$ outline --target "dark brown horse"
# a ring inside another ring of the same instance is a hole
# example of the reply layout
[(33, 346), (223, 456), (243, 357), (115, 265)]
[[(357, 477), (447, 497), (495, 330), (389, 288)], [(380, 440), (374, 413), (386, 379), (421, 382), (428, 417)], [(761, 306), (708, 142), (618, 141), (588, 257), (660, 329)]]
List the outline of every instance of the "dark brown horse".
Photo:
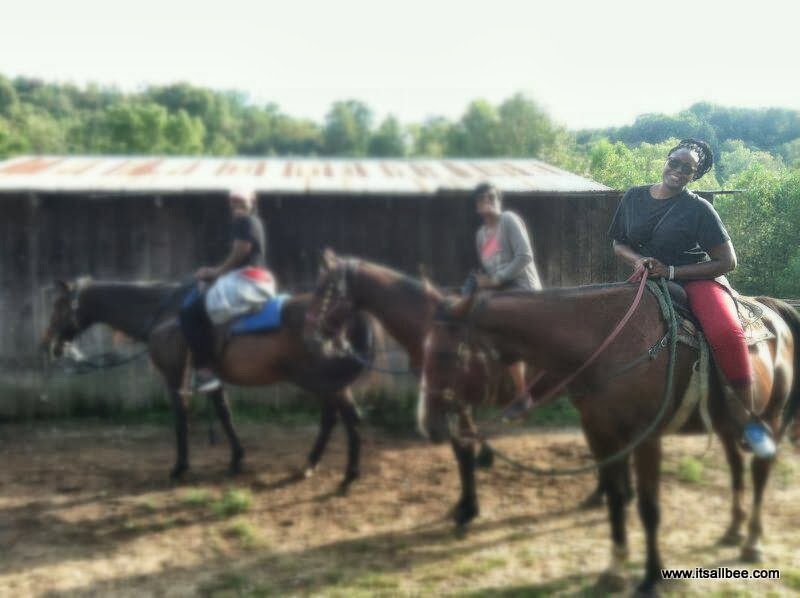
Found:
[[(419, 408), (420, 428), (435, 442), (452, 436), (448, 420), (471, 406), (462, 397), (475, 396), (465, 388), (476, 384), (476, 375), (493, 353), (513, 352), (554, 374), (566, 377), (580, 366), (602, 342), (631, 303), (636, 288), (628, 283), (529, 293), (499, 293), (473, 302), (472, 298), (458, 301), (447, 316), (435, 323), (427, 340)], [(639, 360), (665, 336), (665, 326), (655, 296), (645, 292), (642, 303), (618, 338), (569, 386), (570, 397), (580, 413), (582, 427), (597, 462), (623, 451), (653, 422), (662, 405), (670, 352), (662, 351), (653, 359)], [(788, 304), (762, 297), (765, 324), (776, 337), (752, 346), (751, 355), (757, 375), (757, 411), (777, 435), (783, 417), (791, 418), (800, 400), (800, 380), (796, 379), (800, 366), (800, 317)], [(661, 560), (657, 539), (661, 450), (661, 433), (676, 408), (672, 403), (660, 427), (633, 451), (639, 513), (645, 529), (647, 549), (646, 573), (640, 589), (649, 592), (661, 578)], [(737, 440), (739, 431), (728, 414), (720, 378), (713, 373), (710, 383), (710, 411), (714, 429), (723, 444), (732, 475), (733, 497), (732, 520), (723, 540), (729, 543), (741, 542), (740, 529), (745, 517), (743, 506), (743, 460)], [(611, 566), (607, 575), (617, 583), (623, 580), (628, 552), (625, 527), (625, 492), (628, 457), (603, 466), (600, 473), (607, 500), (613, 545)], [(753, 506), (741, 557), (753, 561), (760, 558), (762, 496), (773, 461), (752, 458)], [(680, 397), (686, 388), (696, 356), (694, 349), (680, 344), (676, 353), (673, 396)]]
[[(375, 316), (389, 334), (402, 345), (408, 355), (410, 369), (417, 373), (421, 372), (424, 353), (424, 341), (436, 312), (443, 305), (444, 295), (427, 280), (420, 281), (384, 266), (357, 258), (341, 258), (329, 249), (324, 252), (321, 272), (308, 313), (305, 331), (306, 338), (317, 344), (335, 337), (342, 326), (356, 310), (362, 310)], [(462, 494), (451, 512), (457, 525), (465, 525), (479, 514), (479, 507), (475, 479), (476, 453), (473, 446), (453, 441), (452, 446), (458, 464)], [(495, 389), (499, 388), (500, 381), (506, 374), (503, 368), (495, 368), (492, 378)], [(476, 385), (470, 400), (476, 402), (484, 400), (484, 389)], [(502, 357), (509, 363), (517, 360), (517, 355), (510, 353)], [(464, 425), (471, 425), (471, 414), (464, 414)], [(592, 497), (601, 495), (598, 490), (583, 503), (592, 503)], [(541, 385), (548, 384), (546, 378)]]
[[(42, 343), (58, 356), (66, 343), (94, 324), (103, 323), (147, 344), (151, 359), (165, 380), (176, 415), (177, 461), (171, 473), (172, 478), (179, 478), (189, 467), (187, 441), (188, 425), (187, 398), (180, 393), (187, 362), (187, 348), (175, 316), (189, 287), (170, 284), (154, 284), (80, 281), (70, 283), (58, 283), (49, 324)], [(232, 336), (218, 353), (215, 368), (224, 382), (245, 386), (264, 386), (287, 381), (319, 396), (322, 401), (321, 427), (307, 461), (305, 475), (309, 475), (319, 462), (338, 415), (342, 418), (348, 436), (348, 460), (341, 488), (345, 489), (359, 474), (360, 439), (357, 425), (359, 420), (349, 386), (362, 372), (363, 366), (351, 357), (325, 357), (303, 343), (302, 332), (305, 315), (311, 297), (307, 294), (293, 297), (283, 304), (281, 327), (273, 332)], [(230, 472), (237, 473), (240, 469), (244, 451), (234, 429), (224, 390), (220, 390), (210, 395), (231, 445)], [(348, 319), (346, 330), (348, 341), (362, 352), (371, 351), (371, 331), (363, 316)]]

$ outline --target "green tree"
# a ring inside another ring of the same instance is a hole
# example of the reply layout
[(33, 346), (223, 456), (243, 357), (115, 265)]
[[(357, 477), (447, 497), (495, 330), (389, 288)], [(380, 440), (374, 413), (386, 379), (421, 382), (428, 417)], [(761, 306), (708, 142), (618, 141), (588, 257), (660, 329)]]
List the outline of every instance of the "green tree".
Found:
[(557, 129), (545, 111), (540, 108), (533, 100), (519, 93), (502, 102), (498, 110), (500, 120), (498, 135), (498, 143), (502, 155), (518, 157), (541, 157), (545, 151), (552, 147), (557, 137)]
[(428, 119), (421, 124), (416, 125), (411, 125), (409, 128), (412, 139), (413, 155), (421, 157), (427, 157), (440, 158), (446, 155), (448, 148), (448, 141), (453, 124), (444, 117), (435, 117)]
[(29, 150), (26, 142), (12, 126), (9, 122), (0, 117), (0, 159), (4, 159), (16, 155), (24, 153)]
[(103, 125), (103, 140), (101, 144), (102, 150), (111, 153), (135, 153), (140, 154), (159, 153), (165, 150), (165, 131), (169, 119), (167, 110), (162, 106), (152, 103), (114, 105), (105, 111)]
[(326, 116), (326, 121), (323, 133), (324, 152), (329, 155), (350, 156), (363, 156), (367, 155), (372, 119), (372, 112), (365, 104), (357, 100), (336, 101)]
[[(592, 178), (610, 187), (623, 190), (632, 186), (656, 183), (661, 180), (664, 165), (667, 154), (678, 140), (670, 139), (658, 144), (642, 143), (634, 147), (629, 147), (621, 142), (612, 143), (605, 139), (597, 142), (591, 147), (589, 169)], [(713, 170), (701, 179), (690, 184), (689, 187), (695, 189), (714, 189), (720, 187)]]
[(476, 100), (469, 105), (465, 113), (455, 126), (451, 127), (448, 137), (448, 149), (447, 154), (451, 156), (480, 157), (489, 157), (501, 155), (502, 151), (500, 123), (500, 118), (497, 111), (491, 104), (484, 100)]
[(373, 133), (369, 141), (368, 154), (373, 157), (403, 157), (406, 153), (406, 149), (403, 130), (400, 124), (396, 118), (392, 116), (388, 116), (380, 125), (377, 130)]
[(741, 173), (751, 168), (754, 164), (758, 164), (768, 171), (782, 171), (785, 167), (780, 156), (774, 156), (766, 152), (749, 149), (740, 139), (724, 142), (718, 157), (716, 170), (720, 179), (724, 182)]
[(17, 94), (15, 89), (11, 82), (0, 74), (0, 116), (10, 116), (13, 109), (17, 106), (18, 100)]
[(730, 276), (733, 283), (745, 293), (777, 296), (800, 297), (800, 246), (797, 241), (800, 236), (800, 171), (771, 171), (756, 162), (731, 179), (731, 186), (745, 191), (740, 194), (719, 197), (716, 206), (728, 229), (738, 256), (738, 267)]
[(193, 155), (202, 153), (204, 148), (205, 127), (199, 117), (191, 116), (181, 108), (176, 114), (170, 115), (164, 128), (164, 139), (162, 147), (167, 154), (184, 155)]

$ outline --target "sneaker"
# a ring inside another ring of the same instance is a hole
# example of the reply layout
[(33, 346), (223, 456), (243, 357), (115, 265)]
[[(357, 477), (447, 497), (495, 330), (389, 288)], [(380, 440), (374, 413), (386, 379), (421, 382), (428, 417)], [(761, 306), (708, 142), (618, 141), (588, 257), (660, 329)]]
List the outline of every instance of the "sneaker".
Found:
[(743, 437), (744, 441), (752, 450), (754, 455), (760, 458), (769, 459), (775, 456), (776, 448), (770, 433), (766, 426), (760, 422), (754, 421), (750, 421), (744, 426)]
[(195, 372), (194, 386), (196, 391), (204, 394), (213, 392), (221, 388), (221, 382), (211, 370), (205, 369), (200, 369)]
[(502, 418), (507, 421), (514, 421), (520, 419), (532, 407), (533, 402), (529, 394), (521, 395), (515, 398), (505, 409), (502, 414)]

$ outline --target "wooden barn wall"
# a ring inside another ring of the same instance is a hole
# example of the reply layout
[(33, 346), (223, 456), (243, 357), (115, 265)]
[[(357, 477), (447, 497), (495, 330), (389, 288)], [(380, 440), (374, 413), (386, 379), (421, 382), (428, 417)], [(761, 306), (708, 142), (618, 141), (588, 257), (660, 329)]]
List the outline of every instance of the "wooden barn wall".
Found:
[[(18, 376), (32, 370), (29, 382), (35, 386), (38, 342), (48, 318), (49, 289), (54, 280), (88, 274), (98, 279), (134, 280), (185, 279), (200, 265), (219, 262), (227, 253), (229, 218), (224, 195), (106, 196), (6, 194), (0, 196), (0, 374)], [(438, 196), (260, 196), (259, 209), (268, 229), (268, 260), (285, 290), (309, 290), (316, 277), (319, 252), (328, 245), (341, 253), (362, 256), (417, 275), (421, 266), (436, 283), (456, 288), (477, 264), (473, 234), (479, 223), (472, 201), (465, 194), (447, 194)], [(614, 193), (585, 196), (508, 196), (505, 204), (524, 218), (531, 233), (538, 266), (546, 286), (563, 286), (619, 279), (621, 274), (612, 256), (606, 230), (620, 195)], [(136, 388), (140, 371), (119, 369), (112, 376), (121, 388)], [(103, 331), (94, 333), (95, 347), (109, 349), (113, 339)]]

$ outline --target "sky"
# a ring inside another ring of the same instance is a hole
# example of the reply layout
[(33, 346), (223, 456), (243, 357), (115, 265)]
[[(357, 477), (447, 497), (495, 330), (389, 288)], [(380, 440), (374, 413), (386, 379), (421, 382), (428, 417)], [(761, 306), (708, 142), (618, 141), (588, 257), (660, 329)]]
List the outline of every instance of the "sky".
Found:
[(800, 42), (798, 38), (800, 3), (788, 0), (730, 1), (611, 0), (579, 2), (575, 0), (458, 0), (319, 0), (228, 0), (213, 2), (174, 0), (97, 1), (0, 0), (0, 75), (37, 77), (50, 81), (112, 85), (128, 91), (177, 81), (244, 92), (256, 104), (275, 102), (287, 113), (322, 121), (333, 101), (355, 97), (367, 103), (380, 119), (391, 113), (404, 122), (418, 122), (437, 115), (458, 119), (470, 101), (480, 98), (497, 103), (520, 91), (540, 103), (556, 121), (572, 129), (624, 125), (643, 112), (676, 112), (700, 100), (741, 107), (777, 106), (800, 109)]

